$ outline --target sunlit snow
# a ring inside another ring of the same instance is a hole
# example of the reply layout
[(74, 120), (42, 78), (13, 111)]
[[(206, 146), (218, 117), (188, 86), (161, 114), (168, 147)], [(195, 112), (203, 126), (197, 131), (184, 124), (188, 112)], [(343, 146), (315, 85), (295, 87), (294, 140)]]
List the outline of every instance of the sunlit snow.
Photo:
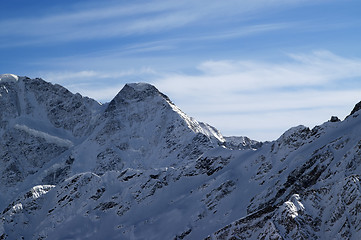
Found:
[(13, 74), (1, 74), (0, 77), (0, 82), (17, 82), (19, 78), (19, 77)]

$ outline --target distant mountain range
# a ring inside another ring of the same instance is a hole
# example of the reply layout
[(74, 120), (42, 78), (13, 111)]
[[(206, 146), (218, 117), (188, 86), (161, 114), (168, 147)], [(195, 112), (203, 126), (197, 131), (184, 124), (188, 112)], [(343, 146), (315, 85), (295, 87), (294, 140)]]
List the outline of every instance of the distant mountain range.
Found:
[(8, 74), (0, 75), (0, 239), (361, 239), (361, 187), (360, 183), (361, 163), (361, 103), (357, 104), (346, 119), (341, 121), (336, 117), (312, 129), (302, 126), (291, 128), (278, 139), (271, 142), (260, 142), (244, 137), (224, 137), (216, 128), (187, 116), (165, 95), (148, 83), (128, 83), (109, 103), (101, 104), (94, 100), (71, 92), (59, 85), (54, 85), (38, 78), (34, 79)]

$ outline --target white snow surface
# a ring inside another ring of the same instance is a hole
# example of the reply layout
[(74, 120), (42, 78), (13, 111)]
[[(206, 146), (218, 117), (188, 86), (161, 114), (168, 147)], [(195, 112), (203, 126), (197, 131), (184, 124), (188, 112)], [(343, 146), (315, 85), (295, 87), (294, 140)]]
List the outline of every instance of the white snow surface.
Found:
[(129, 84), (108, 104), (100, 105), (94, 101), (69, 92), (60, 86), (47, 83), (39, 79), (20, 78), (15, 84), (0, 82), (0, 239), (248, 239), (361, 239), (361, 187), (360, 183), (361, 167), (361, 115), (355, 114), (340, 122), (327, 122), (312, 129), (302, 126), (292, 128), (274, 142), (259, 143), (246, 137), (225, 137), (215, 128), (205, 123), (201, 123), (188, 116), (150, 84)]
[(35, 199), (36, 199), (47, 193), (49, 190), (55, 187), (55, 185), (38, 185), (36, 186), (35, 186), (30, 190), (32, 194), (32, 198)]
[(49, 143), (53, 143), (58, 145), (61, 146), (67, 147), (69, 148), (73, 146), (73, 143), (69, 140), (60, 138), (60, 137), (50, 135), (50, 134), (32, 129), (26, 126), (27, 125), (21, 125), (17, 124), (13, 127), (20, 130), (22, 130), (35, 137), (38, 137), (43, 139)]
[(0, 82), (17, 82), (19, 78), (17, 75), (11, 74), (0, 74)]
[(288, 216), (292, 217), (293, 219), (297, 217), (298, 217), (300, 211), (304, 211), (304, 209), (305, 209), (303, 205), (300, 201), (300, 198), (298, 194), (294, 194), (289, 201), (287, 201), (283, 204), (283, 208), (286, 212), (287, 211)]

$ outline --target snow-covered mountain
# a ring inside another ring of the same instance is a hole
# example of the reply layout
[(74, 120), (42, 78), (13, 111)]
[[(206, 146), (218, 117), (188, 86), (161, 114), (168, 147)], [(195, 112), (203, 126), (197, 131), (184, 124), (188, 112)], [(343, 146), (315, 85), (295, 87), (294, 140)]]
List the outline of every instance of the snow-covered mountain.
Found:
[(361, 164), (361, 116), (359, 103), (344, 122), (334, 118), (312, 129), (302, 126), (291, 128), (275, 141), (261, 143), (245, 137), (224, 137), (213, 127), (189, 117), (153, 86), (145, 83), (126, 84), (110, 103), (102, 104), (42, 80), (6, 74), (0, 77), (0, 239), (249, 239), (361, 239), (361, 187), (360, 182)]

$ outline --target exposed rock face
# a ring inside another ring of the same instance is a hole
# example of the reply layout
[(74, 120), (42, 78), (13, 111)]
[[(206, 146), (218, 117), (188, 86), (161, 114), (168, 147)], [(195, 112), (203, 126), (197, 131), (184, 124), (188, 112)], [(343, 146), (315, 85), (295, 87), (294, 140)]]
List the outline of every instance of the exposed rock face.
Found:
[(262, 143), (243, 137), (223, 137), (214, 127), (196, 121), (185, 114), (153, 86), (145, 83), (127, 84), (109, 104), (101, 105), (95, 101), (70, 92), (61, 86), (48, 83), (40, 79), (31, 79), (8, 74), (0, 76), (0, 239), (240, 239), (359, 239), (361, 235), (361, 191), (360, 187), (361, 157), (361, 117), (354, 110), (352, 116), (342, 121), (334, 119), (312, 129), (302, 126), (291, 128), (275, 141)]
[(331, 119), (328, 121), (333, 122), (337, 122), (342, 121), (336, 116), (331, 116)]
[(353, 115), (355, 113), (361, 109), (361, 101), (358, 103), (357, 103), (351, 112), (349, 116)]
[(256, 141), (244, 136), (238, 137), (234, 136), (232, 137), (225, 137), (225, 141), (226, 140), (224, 144), (227, 148), (238, 150), (253, 149), (257, 149), (261, 147), (262, 146), (262, 142)]

